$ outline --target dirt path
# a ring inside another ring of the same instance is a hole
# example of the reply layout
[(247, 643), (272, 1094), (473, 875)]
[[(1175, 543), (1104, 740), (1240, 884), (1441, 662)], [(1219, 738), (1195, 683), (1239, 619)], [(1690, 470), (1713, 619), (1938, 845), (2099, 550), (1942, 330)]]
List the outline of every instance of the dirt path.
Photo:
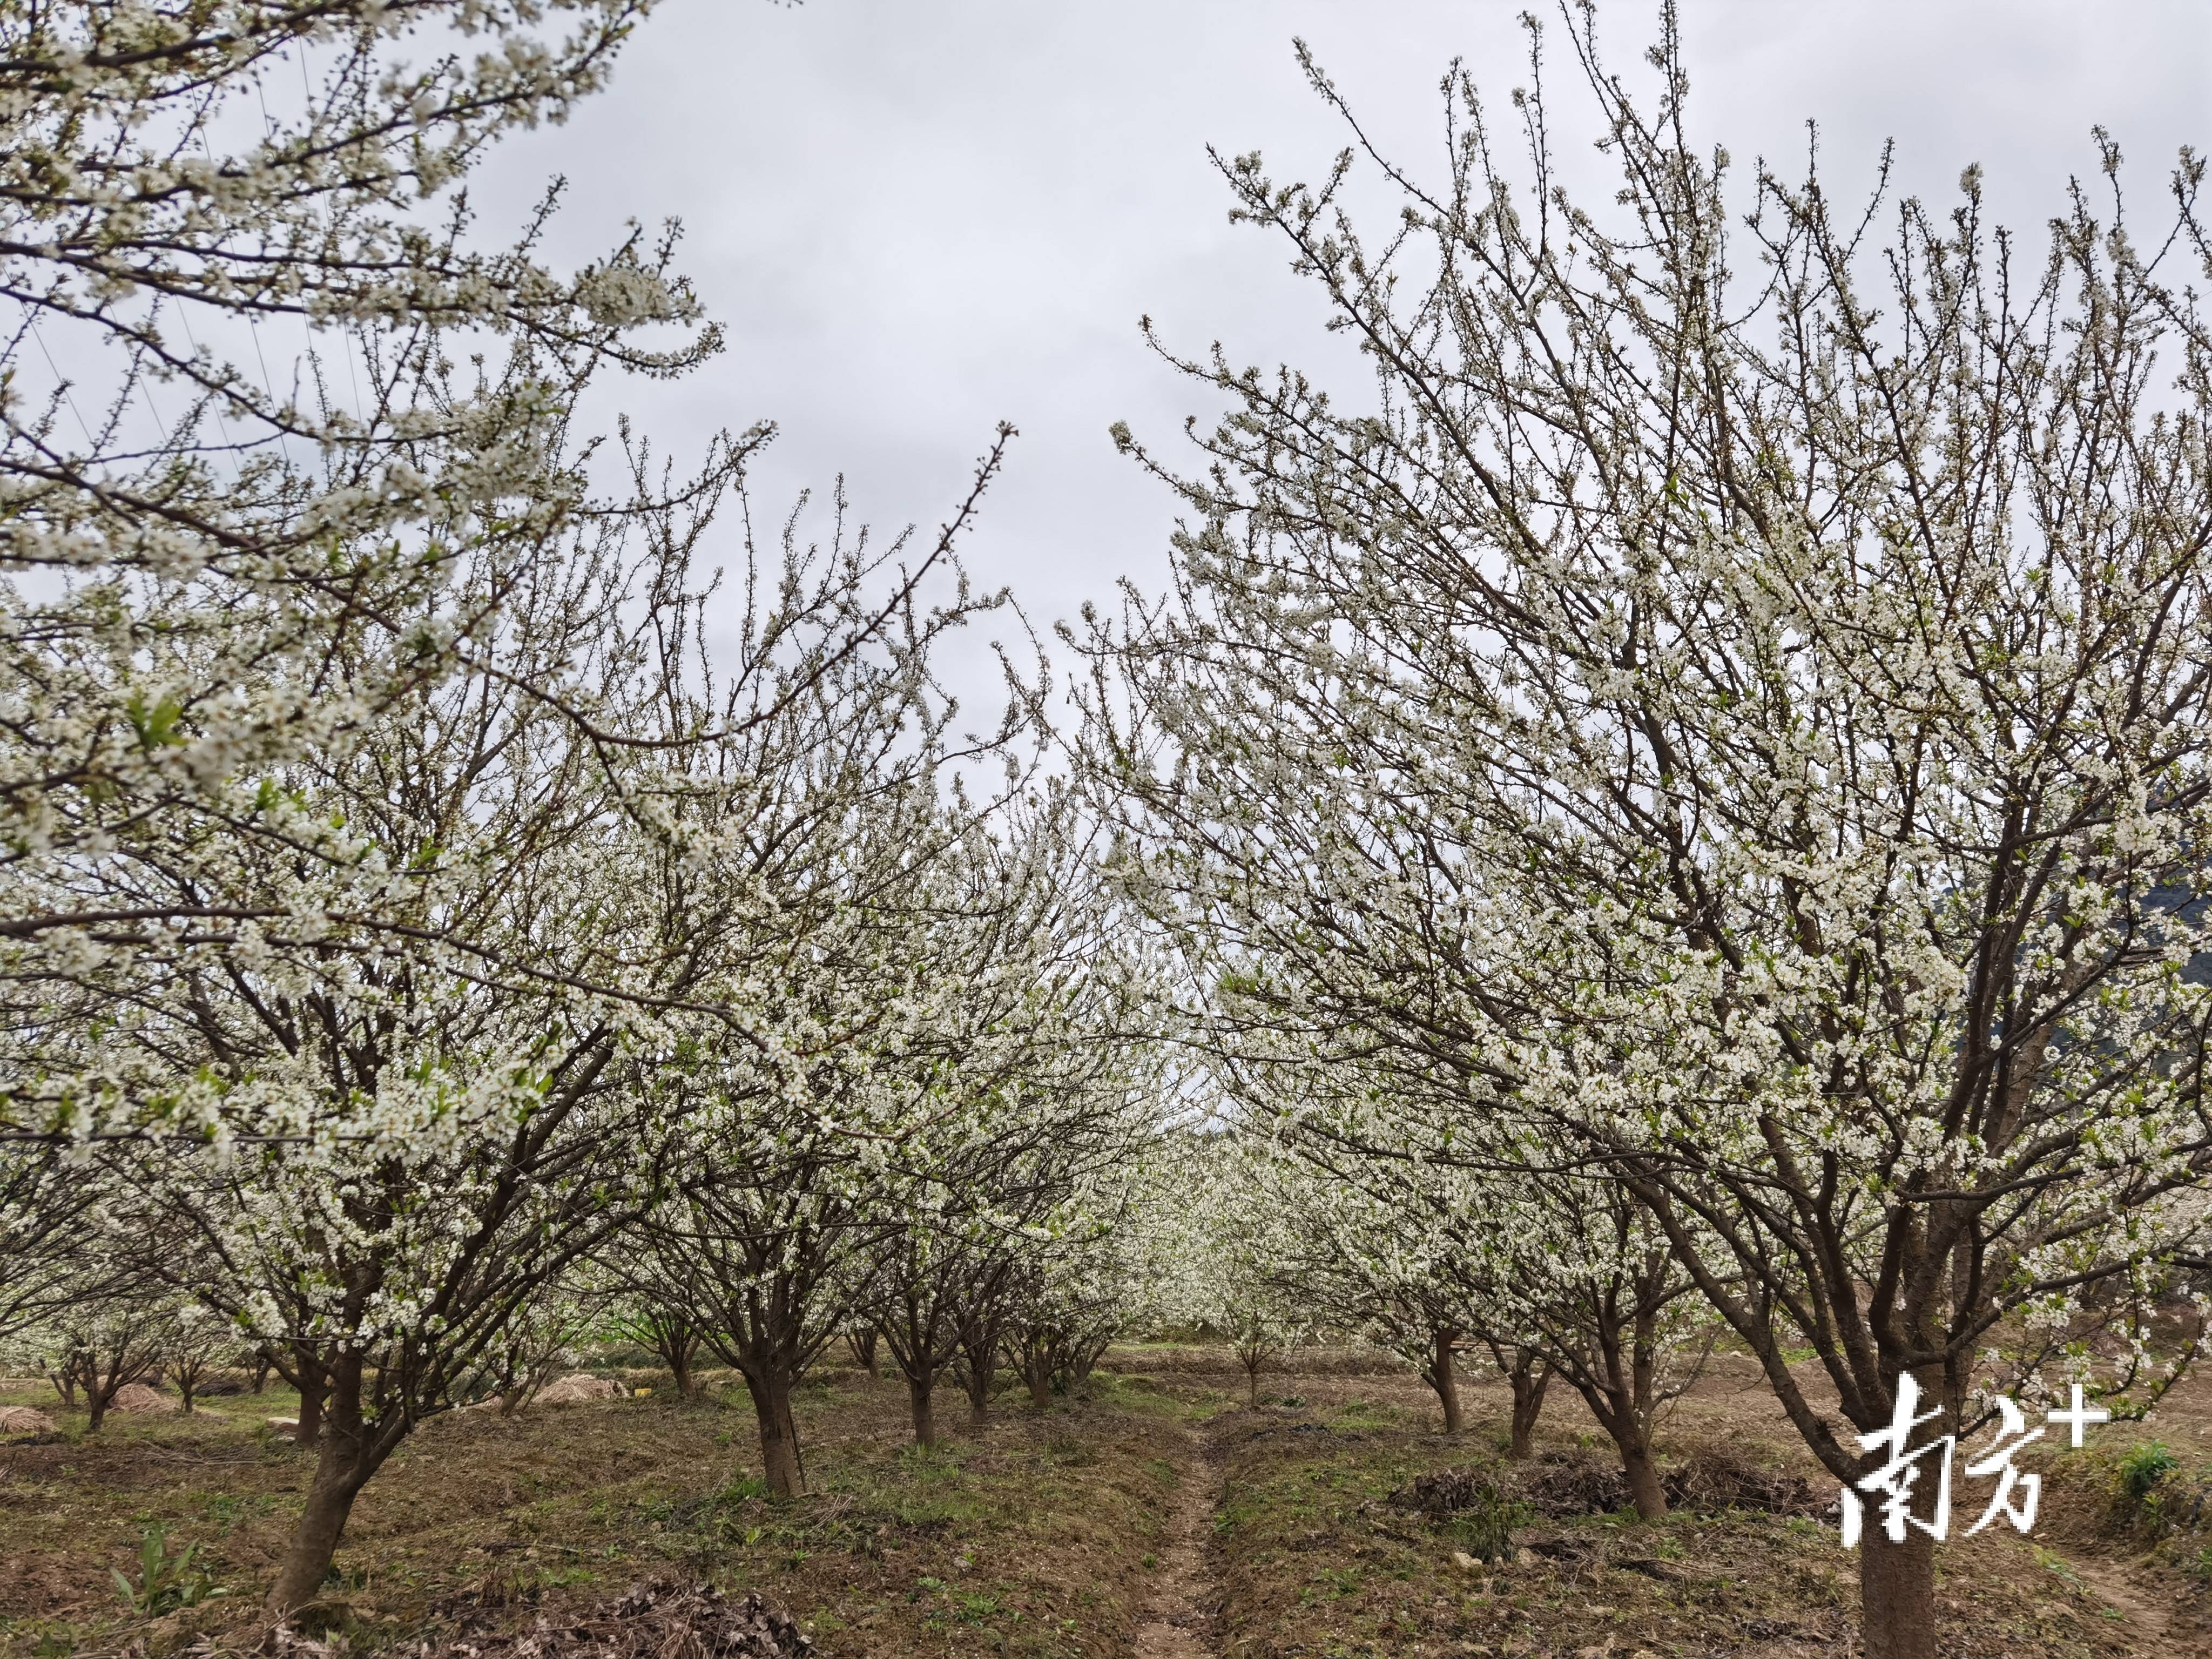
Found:
[(1218, 1497), (1218, 1479), (1194, 1436), (1186, 1433), (1188, 1455), (1179, 1461), (1181, 1474), (1157, 1584), (1148, 1602), (1132, 1650), (1137, 1659), (1206, 1659), (1212, 1650), (1207, 1637), (1214, 1598), (1205, 1555), (1205, 1543)]
[(2145, 1656), (2178, 1651), (2166, 1644), (2172, 1630), (2171, 1609), (2136, 1588), (2130, 1581), (2130, 1575), (2122, 1565), (2075, 1553), (2065, 1557), (2067, 1564), (2081, 1578), (2091, 1592), (2124, 1618), (2125, 1630)]

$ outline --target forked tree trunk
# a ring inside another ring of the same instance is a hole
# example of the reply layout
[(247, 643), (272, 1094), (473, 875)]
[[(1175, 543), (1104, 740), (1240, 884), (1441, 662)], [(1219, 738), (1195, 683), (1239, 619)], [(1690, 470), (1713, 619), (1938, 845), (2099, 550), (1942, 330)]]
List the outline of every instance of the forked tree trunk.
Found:
[(1103, 1357), (1104, 1347), (1085, 1343), (1076, 1347), (1070, 1362), (1070, 1388), (1081, 1388), (1087, 1384), (1099, 1358)]
[(1430, 1380), (1440, 1401), (1443, 1419), (1443, 1432), (1447, 1437), (1461, 1434), (1464, 1424), (1456, 1384), (1453, 1348), (1457, 1333), (1449, 1327), (1435, 1331)]
[(678, 1395), (680, 1400), (689, 1400), (694, 1395), (695, 1382), (691, 1369), (692, 1344), (689, 1342), (672, 1343), (667, 1358)]
[(1632, 1358), (1620, 1340), (1618, 1323), (1601, 1315), (1587, 1370), (1568, 1372), (1569, 1379), (1616, 1447), (1631, 1498), (1639, 1518), (1648, 1522), (1662, 1517), (1668, 1510), (1651, 1448), (1652, 1367)]
[(991, 1398), (994, 1369), (988, 1358), (980, 1364), (971, 1353), (966, 1358), (961, 1371), (960, 1380), (968, 1398), (972, 1425), (980, 1426), (988, 1421)]
[(1860, 1579), (1863, 1605), (1863, 1644), (1866, 1659), (1936, 1659), (1934, 1540), (1917, 1529), (1909, 1529), (1905, 1542), (1893, 1544), (1878, 1526), (1869, 1527), (1860, 1543)]
[(845, 1338), (847, 1347), (853, 1358), (866, 1370), (872, 1381), (880, 1376), (878, 1334), (873, 1328), (862, 1328), (848, 1333)]
[(314, 1445), (319, 1434), (324, 1409), (330, 1386), (330, 1372), (313, 1352), (298, 1345), (287, 1345), (291, 1350), (291, 1361), (289, 1365), (279, 1351), (269, 1350), (267, 1358), (284, 1381), (295, 1387), (301, 1399), (294, 1438), (301, 1445)]
[(916, 1444), (925, 1449), (932, 1449), (938, 1443), (933, 1413), (933, 1377), (926, 1375), (908, 1378), (913, 1427)]
[(1514, 1365), (1507, 1373), (1512, 1393), (1510, 1455), (1514, 1460), (1526, 1460), (1533, 1455), (1533, 1435), (1553, 1373), (1548, 1366), (1540, 1366), (1526, 1349), (1517, 1351)]
[(689, 1322), (675, 1316), (653, 1315), (647, 1327), (654, 1352), (670, 1370), (679, 1399), (691, 1398), (696, 1384), (692, 1366), (701, 1340)]
[(1652, 1450), (1647, 1423), (1632, 1407), (1591, 1388), (1578, 1389), (1591, 1411), (1616, 1447), (1632, 1502), (1640, 1519), (1650, 1521), (1662, 1518), (1668, 1510)]
[(103, 1368), (95, 1356), (90, 1362), (84, 1376), (88, 1417), (87, 1433), (98, 1432), (119, 1389), (148, 1374), (143, 1364), (132, 1364), (127, 1339), (114, 1350), (111, 1361)]
[(759, 1429), (764, 1478), (771, 1498), (789, 1498), (805, 1495), (805, 1485), (796, 1426), (791, 1403), (792, 1379), (779, 1370), (745, 1373), (745, 1380), (755, 1407)]
[(1052, 1403), (1050, 1389), (1052, 1369), (1048, 1357), (1038, 1355), (1027, 1358), (1024, 1368), (1024, 1376), (1028, 1387), (1031, 1407), (1037, 1411), (1048, 1410)]
[(988, 1420), (996, 1374), (1000, 1321), (985, 1315), (964, 1319), (957, 1327), (957, 1340), (963, 1361), (960, 1379), (968, 1397), (972, 1424), (980, 1427)]

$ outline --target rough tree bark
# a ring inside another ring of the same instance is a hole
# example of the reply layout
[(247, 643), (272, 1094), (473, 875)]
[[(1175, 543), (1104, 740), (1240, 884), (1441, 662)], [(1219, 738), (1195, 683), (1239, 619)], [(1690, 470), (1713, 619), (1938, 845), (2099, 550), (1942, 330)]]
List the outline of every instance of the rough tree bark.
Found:
[(1644, 1358), (1641, 1345), (1635, 1357), (1621, 1353), (1618, 1330), (1601, 1324), (1597, 1346), (1604, 1368), (1597, 1376), (1569, 1377), (1598, 1421), (1614, 1443), (1638, 1515), (1645, 1521), (1661, 1519), (1668, 1510), (1652, 1450), (1650, 1431), (1653, 1401), (1652, 1366)]
[(995, 1365), (988, 1355), (979, 1362), (973, 1354), (964, 1356), (959, 1372), (959, 1380), (968, 1398), (971, 1423), (979, 1427), (988, 1421), (995, 1375)]
[(969, 1400), (971, 1421), (979, 1426), (988, 1419), (995, 1382), (999, 1353), (1006, 1323), (1006, 1310), (999, 1291), (1003, 1275), (989, 1283), (957, 1311), (955, 1321), (956, 1339), (960, 1356), (960, 1380)]
[(908, 1377), (912, 1423), (916, 1444), (925, 1449), (933, 1449), (937, 1443), (933, 1409), (934, 1376), (925, 1375)]
[(690, 1367), (695, 1343), (687, 1342), (673, 1345), (666, 1356), (678, 1398), (686, 1401), (693, 1397), (697, 1385)]
[(795, 1379), (784, 1366), (768, 1364), (743, 1371), (758, 1421), (764, 1478), (771, 1498), (788, 1498), (804, 1496), (806, 1489), (795, 1420), (792, 1410), (792, 1392)]
[(330, 1386), (329, 1374), (318, 1355), (306, 1344), (294, 1344), (289, 1364), (282, 1351), (271, 1351), (268, 1358), (281, 1377), (298, 1392), (300, 1402), (294, 1439), (300, 1445), (313, 1445), (319, 1436), (325, 1398)]
[(692, 1369), (702, 1339), (688, 1317), (673, 1310), (663, 1309), (650, 1313), (641, 1322), (651, 1349), (670, 1370), (679, 1399), (691, 1399), (697, 1383)]
[(1860, 1544), (1860, 1579), (1863, 1603), (1863, 1632), (1867, 1659), (1935, 1659), (1936, 1615), (1935, 1602), (1934, 1540), (1921, 1531), (1909, 1530), (1905, 1542), (1893, 1544), (1878, 1528), (1869, 1530)]

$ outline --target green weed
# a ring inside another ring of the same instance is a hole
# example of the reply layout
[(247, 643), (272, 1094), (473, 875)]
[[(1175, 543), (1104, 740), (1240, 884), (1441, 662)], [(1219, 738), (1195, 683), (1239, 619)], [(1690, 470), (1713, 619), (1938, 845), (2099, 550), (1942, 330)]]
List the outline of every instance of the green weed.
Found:
[(1472, 1503), (1453, 1512), (1438, 1523), (1437, 1530), (1449, 1541), (1481, 1562), (1498, 1562), (1511, 1558), (1511, 1529), (1526, 1522), (1531, 1513), (1525, 1505), (1504, 1495), (1493, 1486), (1486, 1484), (1478, 1490)]
[(119, 1594), (136, 1613), (146, 1617), (158, 1617), (181, 1607), (192, 1607), (209, 1598), (224, 1594), (204, 1569), (195, 1567), (198, 1545), (188, 1545), (173, 1557), (168, 1552), (165, 1527), (158, 1523), (148, 1528), (142, 1537), (139, 1582), (135, 1585), (121, 1571), (110, 1569)]
[(2160, 1442), (2152, 1441), (2134, 1446), (2118, 1461), (2117, 1472), (2123, 1493), (2134, 1505), (2142, 1506), (2151, 1497), (2153, 1490), (2166, 1475), (2179, 1466), (2180, 1460), (2172, 1449)]

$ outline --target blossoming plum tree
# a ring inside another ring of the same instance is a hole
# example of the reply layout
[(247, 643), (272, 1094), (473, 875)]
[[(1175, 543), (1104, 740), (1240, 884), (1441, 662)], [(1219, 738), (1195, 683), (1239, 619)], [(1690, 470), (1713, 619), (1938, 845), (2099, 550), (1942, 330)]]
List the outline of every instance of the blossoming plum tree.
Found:
[[(1806, 1443), (1840, 1481), (1864, 1472), (1857, 1437), (1887, 1427), (1908, 1375), (1944, 1408), (1922, 1433), (1972, 1431), (1990, 1390), (2094, 1369), (2089, 1337), (2200, 1251), (2212, 1133), (2203, 1089), (2203, 857), (2212, 795), (2212, 474), (2203, 462), (2212, 342), (2181, 267), (2203, 268), (2198, 160), (2183, 155), (2172, 221), (2139, 238), (2118, 195), (2118, 154), (2099, 140), (2110, 193), (2079, 186), (2038, 261), (1985, 224), (1978, 171), (1948, 216), (1911, 200), (1839, 212), (1820, 175), (1757, 174), (1740, 229), (1727, 155), (1692, 146), (1670, 20), (1649, 100), (1606, 66), (1585, 13), (1566, 31), (1620, 195), (1589, 207), (1563, 185), (1541, 75), (1512, 101), (1528, 143), (1516, 175), (1469, 76), (1446, 81), (1452, 165), (1432, 188), (1361, 136), (1317, 188), (1277, 182), (1255, 155), (1222, 161), (1239, 216), (1279, 236), (1375, 374), (1372, 397), (1346, 405), (1305, 375), (1177, 360), (1231, 405), (1195, 477), (1154, 461), (1189, 506), (1170, 597), (1098, 626), (1091, 749), (1147, 836), (1144, 879), (1208, 948), (1241, 1018), (1455, 1084), (1470, 1125), (1499, 1114), (1543, 1128), (1535, 1168), (1605, 1170), (1638, 1200), (1705, 1299), (1754, 1354)], [(1866, 1646), (1882, 1659), (1935, 1650), (1931, 1545), (1917, 1532), (1862, 1548)], [(1344, 183), (1364, 159), (1404, 209), (1380, 241), (1360, 234)], [(1788, 1356), (1809, 1348), (1829, 1395), (1808, 1390)], [(2097, 1385), (2171, 1376), (2171, 1356)]]

